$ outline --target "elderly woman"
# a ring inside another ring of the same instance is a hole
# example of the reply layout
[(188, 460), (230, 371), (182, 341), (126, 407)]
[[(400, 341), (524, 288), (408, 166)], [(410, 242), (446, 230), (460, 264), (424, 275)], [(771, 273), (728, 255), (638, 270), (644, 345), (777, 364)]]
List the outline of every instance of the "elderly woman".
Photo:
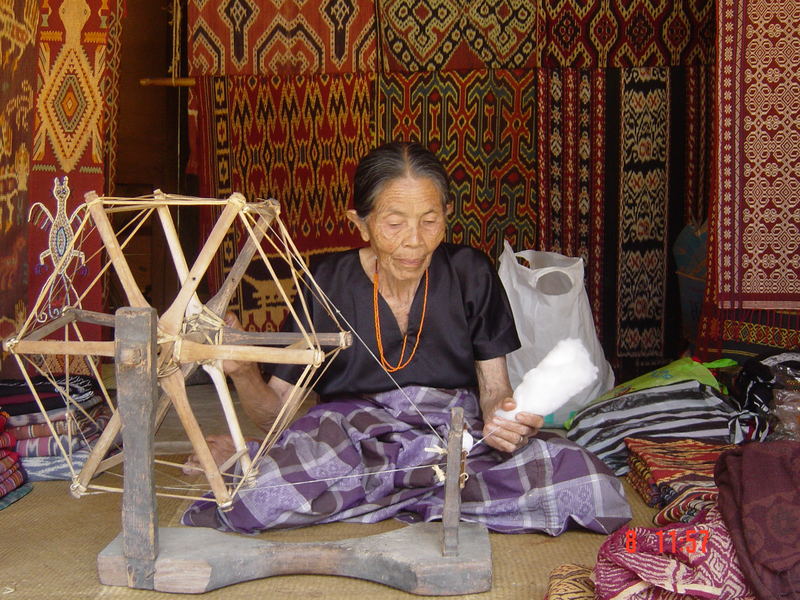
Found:
[[(444, 243), (446, 220), (452, 208), (448, 201), (448, 180), (442, 165), (428, 150), (416, 143), (390, 143), (375, 149), (361, 160), (354, 177), (354, 209), (347, 214), (368, 246), (331, 255), (317, 265), (313, 277), (361, 339), (331, 362), (315, 387), (319, 402), (287, 429), (260, 465), (256, 488), (240, 494), (232, 509), (223, 512), (210, 502), (197, 502), (184, 514), (183, 523), (244, 532), (345, 520), (372, 523), (392, 516), (409, 521), (438, 519), (443, 512), (443, 488), (431, 466), (443, 462), (436, 450), (446, 438), (451, 406), (462, 406), (471, 436), (486, 439), (469, 454), (466, 467), (469, 476), (462, 494), (462, 518), (483, 523), (497, 532), (545, 532), (555, 536), (574, 524), (607, 534), (628, 521), (631, 515), (618, 481), (595, 457), (557, 435), (540, 433), (542, 416), (520, 412), (513, 421), (494, 416), (499, 407), (509, 411), (515, 407), (504, 356), (520, 346), (505, 292), (487, 256), (472, 248)], [(266, 381), (257, 364), (226, 365), (246, 412), (258, 425), (268, 428), (299, 375), (297, 367), (278, 365)], [(309, 298), (316, 331), (334, 330), (327, 314)], [(215, 451), (223, 456), (229, 449), (217, 439)]]

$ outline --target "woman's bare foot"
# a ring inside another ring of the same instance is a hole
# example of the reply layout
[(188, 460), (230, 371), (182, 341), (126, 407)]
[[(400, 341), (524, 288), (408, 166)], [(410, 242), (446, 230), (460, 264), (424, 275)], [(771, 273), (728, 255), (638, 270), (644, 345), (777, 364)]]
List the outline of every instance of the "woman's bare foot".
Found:
[[(205, 438), (215, 462), (218, 466), (222, 464), (237, 451), (230, 435), (211, 435)], [(196, 454), (192, 454), (183, 465), (182, 470), (185, 475), (197, 474), (203, 471)]]

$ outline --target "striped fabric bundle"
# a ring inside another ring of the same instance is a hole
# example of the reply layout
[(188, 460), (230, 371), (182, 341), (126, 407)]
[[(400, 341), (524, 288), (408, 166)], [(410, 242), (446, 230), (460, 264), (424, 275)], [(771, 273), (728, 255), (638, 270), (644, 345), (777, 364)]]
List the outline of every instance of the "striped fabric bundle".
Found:
[(8, 413), (4, 412), (0, 412), (0, 510), (12, 502), (21, 495), (15, 494), (12, 498), (11, 494), (25, 483), (25, 472), (20, 469), (19, 455), (13, 449), (16, 443), (16, 439), (12, 432), (4, 431), (8, 420)]
[[(44, 414), (38, 411), (19, 415), (13, 415), (8, 418), (8, 428), (14, 428), (37, 424), (42, 424), (46, 425), (48, 419), (54, 422), (66, 420), (67, 415), (78, 413), (81, 411), (76, 408), (72, 406), (49, 410)], [(103, 399), (101, 395), (92, 394), (92, 395), (76, 403), (82, 409), (87, 411), (101, 403)]]
[(720, 443), (737, 443), (742, 441), (741, 432), (750, 427), (743, 427), (742, 422), (749, 423), (753, 415), (747, 411), (737, 411), (728, 404), (724, 396), (712, 388), (695, 381), (687, 381), (631, 393), (587, 406), (576, 415), (566, 437), (594, 453), (619, 476), (628, 472), (628, 451), (625, 444), (625, 437), (638, 438), (678, 439), (685, 438)]
[[(15, 427), (9, 427), (7, 431), (14, 435), (17, 441), (51, 435), (50, 427), (46, 424), (31, 424)], [(56, 433), (60, 435), (68, 433), (68, 427), (66, 419), (51, 421)]]
[(18, 440), (15, 449), (21, 457), (40, 457), (60, 455), (63, 449), (69, 452), (85, 448), (99, 437), (110, 418), (110, 411), (104, 403), (89, 411), (88, 416), (81, 413), (76, 417), (69, 416), (70, 422), (66, 420), (53, 422), (53, 424), (63, 424), (69, 432), (54, 438), (51, 434), (46, 424), (46, 435)]
[(0, 449), (13, 449), (15, 445), (17, 440), (13, 434), (7, 431), (0, 431)]
[(0, 473), (0, 497), (4, 496), (20, 486), (25, 480), (24, 474), (19, 467), (19, 461), (10, 468)]
[(57, 439), (51, 436), (46, 436), (21, 440), (16, 444), (16, 452), (22, 457), (40, 457), (59, 456), (62, 452), (62, 447), (65, 451), (70, 452), (81, 449), (86, 447), (99, 437), (99, 433), (85, 437), (81, 436), (60, 435)]
[[(70, 465), (62, 455), (57, 456), (33, 457), (21, 457), (20, 461), (28, 476), (29, 481), (62, 480), (71, 480), (74, 472), (70, 469)], [(82, 449), (74, 452), (71, 456), (72, 469), (77, 473), (83, 466), (88, 458), (90, 453), (88, 449)]]
[(33, 485), (30, 483), (23, 483), (22, 485), (3, 496), (0, 496), (0, 510), (4, 509), (29, 493), (33, 489)]
[(7, 450), (0, 450), (0, 472), (10, 469), (13, 465), (17, 463), (19, 459), (19, 455), (15, 452)]

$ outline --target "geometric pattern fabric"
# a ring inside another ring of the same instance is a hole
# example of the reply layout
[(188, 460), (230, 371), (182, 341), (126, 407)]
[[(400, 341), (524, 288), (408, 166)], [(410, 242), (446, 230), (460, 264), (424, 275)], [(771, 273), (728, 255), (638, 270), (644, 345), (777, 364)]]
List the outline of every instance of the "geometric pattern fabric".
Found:
[(675, 329), (677, 298), (670, 297), (671, 245), (686, 220), (704, 215), (708, 200), (709, 64), (713, 59), (714, 3), (701, 0), (549, 1), (534, 3), (513, 0), (467, 3), (444, 0), (344, 0), (319, 2), (234, 0), (219, 2), (189, 0), (189, 71), (198, 81), (190, 97), (190, 113), (196, 115), (191, 142), (204, 193), (223, 196), (236, 189), (250, 195), (273, 195), (281, 200), (284, 219), (301, 252), (311, 255), (361, 243), (341, 218), (349, 203), (352, 172), (359, 157), (371, 146), (392, 139), (417, 139), (437, 153), (450, 175), (454, 206), (447, 239), (476, 246), (497, 258), (505, 238), (515, 247), (555, 251), (584, 259), (587, 289), (599, 334), (611, 362), (661, 359), (670, 349), (665, 340)]
[[(118, 39), (108, 37), (121, 35), (119, 24), (111, 31), (112, 16), (121, 14), (118, 0), (53, 0), (41, 4), (37, 42), (38, 62), (37, 77), (40, 82), (34, 108), (32, 162), (30, 193), (39, 200), (31, 212), (31, 223), (28, 230), (29, 252), (29, 269), (28, 302), (32, 306), (63, 253), (63, 240), (71, 237), (78, 219), (74, 219), (76, 207), (83, 203), (85, 193), (95, 190), (101, 193), (105, 188), (105, 160), (106, 156), (104, 115), (109, 113), (107, 98), (115, 96), (107, 65), (107, 46), (118, 47)], [(86, 260), (77, 252), (63, 265), (58, 277), (72, 286), (79, 296), (95, 278), (101, 267), (99, 235), (83, 238), (79, 246)], [(102, 286), (98, 285), (82, 298), (81, 307), (88, 310), (103, 310)], [(54, 305), (48, 309), (56, 312), (59, 307)]]
[[(2, 84), (0, 88), (0, 339), (4, 339), (19, 330), (27, 313), (25, 298), (28, 280), (28, 220), (27, 215), (29, 206), (32, 138), (31, 129), (36, 81), (36, 62), (35, 43), (39, 17), (36, 0), (16, 0), (0, 4), (0, 19), (4, 25), (0, 29), (0, 80)], [(18, 376), (16, 362), (0, 350), (0, 377), (9, 378)]]
[(719, 158), (715, 218), (713, 223), (712, 254), (716, 301), (720, 308), (800, 309), (800, 135), (800, 54), (796, 51), (800, 43), (800, 3), (789, 0), (720, 0), (718, 10), (725, 35), (721, 36), (717, 75), (717, 105), (719, 128), (716, 151)]

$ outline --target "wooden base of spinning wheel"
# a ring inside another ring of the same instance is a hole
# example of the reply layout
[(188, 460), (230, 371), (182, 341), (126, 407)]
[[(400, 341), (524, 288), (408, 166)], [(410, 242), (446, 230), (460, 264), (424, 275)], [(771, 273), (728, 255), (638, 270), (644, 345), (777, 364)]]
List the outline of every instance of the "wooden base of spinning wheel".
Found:
[(115, 351), (119, 412), (123, 427), (124, 481), (121, 534), (98, 555), (98, 572), (102, 584), (180, 593), (200, 593), (236, 583), (277, 575), (294, 574), (321, 574), (347, 576), (376, 582), (420, 595), (459, 595), (487, 591), (492, 587), (491, 553), (487, 529), (481, 524), (460, 523), (460, 480), (462, 457), (463, 409), (453, 409), (447, 444), (447, 465), (442, 523), (422, 523), (370, 537), (331, 542), (285, 544), (254, 539), (202, 528), (158, 528), (153, 475), (153, 439), (157, 398), (156, 312), (149, 308), (123, 308), (117, 314)]
[[(459, 595), (488, 591), (491, 587), (491, 557), (488, 533), (483, 525), (462, 522), (459, 527), (460, 547), (458, 555), (448, 558), (441, 554), (441, 523), (419, 523), (396, 530), (363, 538), (317, 543), (274, 543), (201, 528), (159, 528), (159, 552), (154, 564), (152, 589), (165, 592), (200, 593), (237, 583), (278, 575), (309, 574), (345, 576), (379, 583), (408, 592), (421, 595)], [(126, 559), (123, 553), (123, 535), (121, 534), (97, 556), (100, 580), (104, 585), (129, 586)]]

